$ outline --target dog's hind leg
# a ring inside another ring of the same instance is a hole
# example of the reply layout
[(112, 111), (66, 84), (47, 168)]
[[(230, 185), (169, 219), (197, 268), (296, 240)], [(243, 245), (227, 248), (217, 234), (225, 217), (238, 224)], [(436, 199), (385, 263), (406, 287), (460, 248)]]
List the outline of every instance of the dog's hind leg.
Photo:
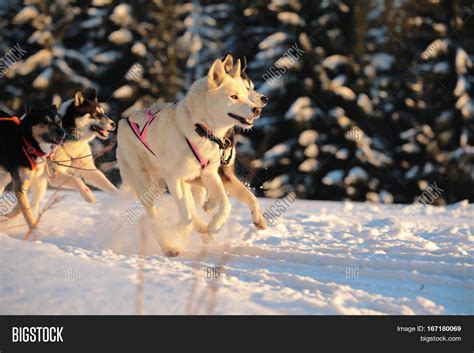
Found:
[(123, 155), (119, 144), (119, 148), (117, 148), (117, 157), (120, 174), (122, 181), (121, 188), (120, 186), (121, 191), (135, 193), (137, 197), (139, 195), (135, 189), (135, 185), (133, 185), (133, 180), (137, 177), (135, 172), (133, 168), (127, 160), (124, 153)]
[[(132, 156), (129, 154), (121, 154), (120, 145), (118, 150), (117, 148), (117, 156), (119, 163), (121, 177), (127, 187), (131, 188), (144, 207), (150, 220), (155, 228), (159, 229), (163, 228), (158, 225), (159, 217), (156, 205), (156, 199), (163, 192), (163, 185), (158, 181), (153, 182), (143, 164), (138, 156)], [(163, 238), (158, 233), (155, 238), (166, 256), (173, 257), (179, 255), (179, 248), (165, 242)], [(159, 191), (155, 190), (159, 187)], [(142, 171), (140, 173), (136, 171)], [(130, 160), (127, 159), (128, 156)]]

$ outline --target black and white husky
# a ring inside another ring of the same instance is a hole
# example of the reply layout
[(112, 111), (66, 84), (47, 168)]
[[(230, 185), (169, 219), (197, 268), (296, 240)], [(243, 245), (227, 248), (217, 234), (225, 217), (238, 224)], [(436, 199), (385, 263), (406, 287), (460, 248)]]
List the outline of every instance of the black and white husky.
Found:
[(52, 145), (61, 145), (66, 134), (60, 124), (61, 120), (54, 105), (46, 108), (27, 108), (23, 118), (11, 116), (0, 110), (0, 195), (9, 183), (13, 181), (13, 190), (17, 199), (17, 203), (14, 209), (6, 217), (11, 218), (22, 212), (28, 225), (32, 230), (36, 225), (36, 220), (33, 214), (27, 194), (30, 189), (34, 197), (40, 192), (40, 181), (45, 173), (45, 168), (48, 155)]
[(64, 102), (58, 111), (62, 117), (62, 125), (66, 132), (66, 137), (64, 143), (56, 148), (49, 162), (49, 173), (43, 175), (43, 179), (40, 183), (40, 190), (32, 197), (32, 208), (37, 210), (46, 190), (48, 183), (55, 187), (73, 188), (78, 191), (87, 202), (96, 203), (96, 198), (86, 183), (106, 192), (113, 193), (119, 191), (96, 166), (91, 149), (90, 142), (96, 138), (106, 140), (111, 131), (115, 130), (116, 125), (114, 121), (106, 116), (98, 101), (96, 91), (92, 90), (87, 96), (80, 90), (75, 93), (74, 98)]

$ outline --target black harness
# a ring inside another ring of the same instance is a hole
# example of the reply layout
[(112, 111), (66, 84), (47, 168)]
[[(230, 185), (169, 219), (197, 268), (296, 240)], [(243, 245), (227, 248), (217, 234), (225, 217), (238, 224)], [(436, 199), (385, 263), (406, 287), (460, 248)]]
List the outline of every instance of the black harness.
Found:
[[(225, 138), (222, 140), (217, 137), (207, 128), (201, 124), (197, 123), (195, 126), (195, 131), (199, 136), (204, 137), (218, 145), (220, 154), (220, 163), (223, 165), (228, 165), (233, 155), (233, 142), (229, 138)], [(231, 149), (230, 153), (228, 157), (226, 157), (226, 152), (229, 148)]]

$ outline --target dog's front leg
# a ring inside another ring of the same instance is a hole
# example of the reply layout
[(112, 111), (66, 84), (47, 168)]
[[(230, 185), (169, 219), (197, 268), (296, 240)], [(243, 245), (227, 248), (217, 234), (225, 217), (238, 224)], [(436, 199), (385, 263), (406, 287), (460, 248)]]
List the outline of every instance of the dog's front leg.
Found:
[(262, 213), (258, 200), (255, 196), (234, 174), (228, 173), (223, 180), (225, 189), (234, 197), (240, 201), (245, 203), (251, 211), (252, 219), (255, 226), (259, 229), (265, 229), (267, 225)]
[(227, 219), (231, 209), (231, 205), (226, 193), (221, 179), (216, 169), (215, 171), (205, 171), (202, 175), (202, 180), (207, 189), (209, 190), (211, 197), (215, 198), (218, 205), (218, 210), (212, 219), (208, 226), (209, 235), (212, 239), (220, 231)]
[[(203, 234), (207, 234), (208, 230), (207, 231), (207, 226), (200, 218), (196, 209), (196, 203), (198, 202), (194, 193), (194, 191), (203, 192), (204, 196), (206, 191), (204, 188), (189, 184), (188, 182), (183, 182), (182, 185), (183, 195), (191, 215), (194, 227), (198, 232)], [(195, 189), (201, 189), (199, 190), (193, 190)], [(199, 198), (202, 195), (198, 195)]]
[(81, 171), (80, 173), (81, 177), (85, 180), (85, 182), (96, 187), (101, 190), (106, 192), (113, 193), (118, 192), (118, 190), (107, 178), (103, 173), (103, 172), (99, 170), (96, 170), (92, 171)]
[(97, 202), (96, 198), (92, 192), (82, 180), (76, 176), (63, 174), (59, 173), (55, 178), (49, 180), (52, 185), (59, 188), (70, 188), (75, 189), (80, 192), (81, 196), (89, 203), (93, 203)]
[(180, 216), (180, 220), (178, 224), (178, 232), (184, 236), (188, 236), (192, 230), (193, 225), (192, 222), (192, 217), (188, 203), (190, 198), (186, 197), (183, 191), (182, 184), (182, 179), (177, 178), (172, 180), (166, 180), (169, 191), (173, 198), (177, 206)]
[(30, 229), (34, 229), (36, 226), (36, 221), (34, 218), (27, 195), (28, 190), (31, 184), (31, 180), (30, 177), (33, 172), (29, 171), (25, 171), (21, 173), (17, 171), (12, 173), (13, 185), (13, 189), (19, 205), (26, 221)]
[(42, 175), (32, 182), (31, 187), (30, 185), (31, 195), (31, 207), (34, 213), (34, 214), (38, 215), (39, 208), (40, 204), (44, 197), (47, 189), (47, 183), (48, 183), (46, 175)]

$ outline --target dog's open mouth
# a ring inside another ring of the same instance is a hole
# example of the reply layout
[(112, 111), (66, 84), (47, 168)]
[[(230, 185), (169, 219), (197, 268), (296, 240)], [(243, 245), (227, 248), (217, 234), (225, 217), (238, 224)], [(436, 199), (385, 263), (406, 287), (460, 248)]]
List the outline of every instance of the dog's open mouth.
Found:
[(51, 144), (57, 145), (61, 145), (63, 142), (63, 138), (60, 137), (56, 138), (51, 138), (50, 136), (46, 135), (42, 135), (42, 138), (44, 142)]
[(231, 118), (235, 119), (241, 123), (242, 124), (246, 126), (253, 126), (254, 119), (246, 118), (245, 118), (233, 113), (228, 113), (228, 114)]
[(92, 125), (91, 128), (91, 130), (99, 134), (99, 136), (103, 138), (107, 138), (109, 134), (109, 131), (106, 130), (101, 128), (100, 126), (96, 125)]

